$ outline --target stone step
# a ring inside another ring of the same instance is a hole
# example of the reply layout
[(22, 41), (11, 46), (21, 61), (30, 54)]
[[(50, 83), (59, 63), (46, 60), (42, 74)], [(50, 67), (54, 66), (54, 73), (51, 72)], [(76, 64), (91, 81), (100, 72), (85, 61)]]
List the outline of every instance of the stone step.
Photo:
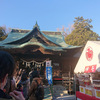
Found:
[(64, 90), (63, 91), (59, 90), (61, 91), (55, 91), (54, 89), (53, 93), (66, 93), (67, 95), (68, 91)]
[(74, 95), (68, 95), (66, 96), (60, 96), (55, 98), (54, 100), (76, 100), (76, 96)]
[(52, 94), (56, 96), (57, 95), (63, 96), (61, 95), (68, 95), (68, 93), (56, 93)]

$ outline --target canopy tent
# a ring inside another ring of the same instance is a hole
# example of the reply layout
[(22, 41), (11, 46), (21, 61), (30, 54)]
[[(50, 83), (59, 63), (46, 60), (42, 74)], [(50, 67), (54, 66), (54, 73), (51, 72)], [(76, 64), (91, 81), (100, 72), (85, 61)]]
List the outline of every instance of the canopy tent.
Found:
[(84, 48), (84, 49), (79, 59), (77, 64), (76, 65), (75, 69), (74, 70), (75, 73), (80, 73), (78, 72), (82, 73), (81, 72), (85, 73), (83, 72), (87, 73), (91, 73), (97, 71), (95, 70), (100, 71), (100, 41), (88, 41)]

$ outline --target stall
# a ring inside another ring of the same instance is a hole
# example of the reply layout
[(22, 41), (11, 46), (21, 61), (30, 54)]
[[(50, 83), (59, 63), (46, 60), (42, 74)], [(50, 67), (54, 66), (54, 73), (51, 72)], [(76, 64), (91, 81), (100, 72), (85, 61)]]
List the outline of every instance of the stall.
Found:
[(100, 41), (88, 41), (84, 48), (82, 53), (77, 64), (76, 65), (75, 69), (74, 69), (76, 84), (76, 94), (77, 100), (100, 100)]

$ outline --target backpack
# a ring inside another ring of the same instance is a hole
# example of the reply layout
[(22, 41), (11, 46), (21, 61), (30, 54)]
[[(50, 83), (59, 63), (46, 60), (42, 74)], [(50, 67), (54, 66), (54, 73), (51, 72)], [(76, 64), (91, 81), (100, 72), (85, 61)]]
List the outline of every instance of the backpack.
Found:
[(35, 96), (37, 99), (38, 100), (43, 100), (44, 98), (44, 88), (40, 83), (39, 85), (36, 79), (35, 81), (37, 84), (37, 88), (35, 92)]

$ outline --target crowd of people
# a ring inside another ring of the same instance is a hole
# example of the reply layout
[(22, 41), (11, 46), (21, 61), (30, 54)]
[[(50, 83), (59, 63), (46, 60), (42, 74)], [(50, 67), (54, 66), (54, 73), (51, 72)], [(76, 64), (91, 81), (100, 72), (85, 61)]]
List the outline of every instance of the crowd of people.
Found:
[(6, 99), (9, 100), (9, 99), (11, 100), (15, 99), (13, 100), (42, 100), (44, 97), (44, 91), (42, 79), (41, 79), (39, 74), (36, 67), (35, 69), (34, 67), (34, 69), (29, 76), (29, 74), (27, 74), (26, 70), (22, 71), (23, 70), (19, 70), (19, 75), (16, 75), (16, 69), (17, 71), (16, 67), (13, 57), (8, 53), (4, 51), (0, 51), (0, 100)]

